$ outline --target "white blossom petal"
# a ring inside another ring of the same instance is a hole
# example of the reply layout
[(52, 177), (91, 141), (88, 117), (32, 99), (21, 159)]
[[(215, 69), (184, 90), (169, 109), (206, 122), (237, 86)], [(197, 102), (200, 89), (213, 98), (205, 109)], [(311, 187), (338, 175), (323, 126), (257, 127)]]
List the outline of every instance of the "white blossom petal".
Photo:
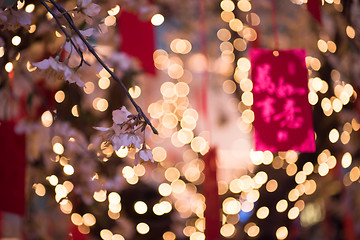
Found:
[(132, 115), (126, 108), (125, 106), (121, 106), (123, 107), (119, 110), (114, 110), (112, 113), (112, 117), (113, 121), (117, 124), (121, 124), (129, 120), (128, 116)]
[(43, 70), (48, 69), (50, 66), (49, 60), (47, 59), (45, 59), (39, 62), (33, 63), (32, 64), (33, 66)]
[(93, 127), (94, 129), (105, 132), (106, 131), (108, 131), (112, 128), (100, 127)]

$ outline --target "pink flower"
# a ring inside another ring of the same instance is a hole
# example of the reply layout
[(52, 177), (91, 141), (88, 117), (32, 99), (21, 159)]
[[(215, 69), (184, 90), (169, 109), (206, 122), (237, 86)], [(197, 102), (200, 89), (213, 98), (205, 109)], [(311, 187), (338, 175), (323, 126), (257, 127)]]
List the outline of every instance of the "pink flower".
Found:
[(83, 87), (85, 86), (84, 82), (81, 81), (78, 75), (66, 65), (63, 63), (56, 61), (54, 58), (50, 57), (48, 58), (36, 63), (32, 63), (32, 65), (36, 67), (42, 72), (46, 75), (47, 80), (54, 81), (58, 79), (64, 80), (69, 82), (72, 83), (76, 83), (78, 86)]
[(94, 3), (93, 4), (91, 0), (77, 0), (77, 9), (78, 13), (80, 13), (78, 17), (82, 19), (80, 20), (84, 20), (89, 24), (93, 23), (91, 17), (98, 15), (101, 9), (99, 5)]
[(140, 149), (143, 142), (143, 140), (140, 136), (135, 133), (135, 127), (133, 123), (135, 121), (128, 117), (133, 115), (127, 110), (125, 106), (122, 106), (122, 108), (118, 110), (114, 110), (112, 114), (113, 116), (113, 125), (111, 128), (99, 127), (93, 127), (100, 131), (104, 132), (104, 137), (109, 141), (111, 141), (114, 150), (118, 150), (122, 147), (127, 147), (131, 148), (134, 147)]
[(133, 115), (127, 110), (125, 106), (121, 106), (123, 107), (119, 110), (114, 110), (112, 113), (112, 118), (115, 124), (121, 124), (128, 121), (129, 120), (129, 116)]
[(22, 10), (14, 10), (10, 8), (9, 8), (4, 11), (0, 10), (0, 25), (2, 25), (2, 28), (5, 29), (9, 30), (14, 31), (21, 27), (22, 27), (28, 30), (31, 24), (31, 14), (26, 12)]
[[(77, 36), (73, 36), (72, 38), (74, 42), (81, 51), (84, 52), (87, 50), (87, 46), (84, 43), (79, 36), (75, 35)], [(94, 34), (94, 29), (92, 28), (91, 28), (84, 30), (80, 30), (80, 32), (83, 36), (88, 37), (89, 37)], [(70, 41), (66, 41), (64, 48), (68, 53), (72, 53), (73, 47), (73, 46)]]
[(126, 132), (119, 135), (114, 135), (112, 139), (113, 147), (113, 149), (117, 151), (118, 150), (123, 146), (124, 147), (131, 147), (133, 146), (139, 149), (141, 148), (141, 145), (143, 141), (141, 137), (137, 135), (133, 132)]
[(135, 154), (135, 158), (134, 165), (136, 165), (141, 162), (148, 161), (154, 162), (152, 152), (148, 149), (143, 148)]

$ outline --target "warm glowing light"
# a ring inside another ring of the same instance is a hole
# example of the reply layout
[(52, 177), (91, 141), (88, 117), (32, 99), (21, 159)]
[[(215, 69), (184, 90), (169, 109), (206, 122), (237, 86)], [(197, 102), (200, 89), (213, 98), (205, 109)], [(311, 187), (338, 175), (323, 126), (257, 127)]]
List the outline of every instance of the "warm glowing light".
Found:
[(138, 86), (133, 86), (135, 87), (131, 87), (129, 90), (129, 92), (132, 97), (132, 98), (136, 99), (137, 98), (141, 95), (141, 88)]
[(228, 0), (224, 0), (222, 1), (221, 1), (220, 5), (221, 9), (222, 9), (227, 12), (231, 12), (235, 9), (235, 5), (232, 1)]
[(207, 142), (203, 137), (199, 136), (197, 137), (195, 137), (191, 142), (191, 148), (196, 152), (201, 152), (207, 148), (208, 147), (208, 143)]
[(324, 176), (328, 174), (329, 170), (329, 166), (325, 163), (321, 163), (319, 166), (318, 171), (320, 176)]
[(178, 169), (174, 167), (172, 167), (168, 168), (165, 172), (165, 178), (170, 182), (172, 182), (178, 179), (179, 179), (180, 175), (180, 173)]
[[(161, 94), (165, 97), (168, 98), (172, 98), (175, 94), (176, 96), (176, 93), (175, 84), (171, 82), (165, 82), (161, 85), (160, 90)], [(179, 66), (181, 67), (180, 64)], [(177, 63), (176, 65), (178, 65)]]
[(96, 201), (100, 202), (104, 202), (105, 201), (107, 197), (106, 195), (107, 191), (105, 190), (99, 190), (101, 191), (94, 192), (93, 197)]
[(253, 122), (255, 118), (255, 115), (253, 111), (249, 109), (248, 109), (244, 111), (243, 111), (242, 115), (242, 119), (245, 123), (249, 124)]
[(113, 213), (118, 213), (120, 212), (122, 207), (120, 203), (109, 203), (109, 211)]
[(108, 16), (104, 19), (104, 22), (107, 27), (108, 26), (113, 26), (116, 22), (116, 17), (111, 15), (110, 15)]
[(249, 59), (243, 57), (241, 58), (237, 61), (237, 65), (240, 71), (245, 72), (249, 71), (251, 66)]
[(154, 161), (159, 162), (161, 162), (165, 160), (167, 156), (167, 153), (165, 149), (161, 147), (156, 147), (152, 149), (153, 157)]
[(147, 212), (148, 208), (145, 202), (141, 201), (137, 201), (134, 205), (134, 210), (139, 214), (145, 214)]
[(44, 196), (46, 194), (46, 190), (43, 184), (39, 183), (38, 184), (34, 184), (33, 187), (35, 191), (35, 193), (39, 196)]
[(303, 171), (306, 175), (310, 175), (313, 171), (314, 169), (314, 165), (310, 162), (308, 162), (304, 164), (303, 167)]
[(113, 15), (113, 16), (117, 15), (120, 11), (120, 7), (121, 6), (117, 5), (115, 7), (108, 11), (108, 15)]
[(278, 185), (277, 181), (274, 179), (273, 179), (269, 181), (268, 182), (266, 185), (266, 190), (269, 192), (273, 192), (277, 189)]
[(104, 90), (109, 88), (110, 84), (110, 82), (109, 78), (103, 77), (99, 79), (98, 82), (98, 86), (102, 89)]
[(34, 11), (35, 7), (35, 5), (33, 4), (29, 4), (25, 7), (25, 11), (28, 13), (30, 13)]
[(281, 226), (283, 227), (278, 228), (276, 232), (276, 235), (277, 239), (281, 240), (286, 239), (288, 235), (288, 231), (286, 227), (285, 226)]
[(330, 41), (327, 42), (328, 49), (331, 53), (335, 53), (337, 49), (337, 47), (335, 43), (336, 42)]
[(65, 93), (61, 90), (60, 90), (58, 91), (57, 91), (54, 97), (56, 102), (60, 103), (64, 101), (65, 97)]
[(102, 99), (99, 99), (96, 103), (97, 110), (101, 111), (102, 112), (106, 111), (108, 107), (108, 101), (106, 99), (100, 98)]
[(126, 178), (131, 178), (135, 176), (135, 173), (132, 167), (128, 166), (125, 166), (122, 171), (123, 176)]
[(5, 64), (5, 69), (7, 72), (11, 72), (13, 69), (13, 64), (10, 62), (9, 62)]
[(120, 195), (119, 194), (115, 192), (111, 192), (108, 196), (109, 203), (114, 204), (119, 204), (121, 199)]
[(94, 215), (90, 213), (86, 213), (85, 215), (84, 213), (83, 220), (84, 224), (89, 227), (95, 225), (96, 221), (96, 220)]
[(12, 39), (12, 43), (14, 46), (18, 46), (21, 42), (21, 38), (18, 36), (14, 36)]
[(324, 53), (328, 50), (328, 46), (326, 42), (324, 40), (320, 39), (317, 44), (320, 51)]
[(102, 239), (107, 240), (111, 240), (113, 236), (113, 234), (110, 230), (106, 229), (104, 229), (100, 231), (100, 235)]
[(329, 138), (330, 142), (334, 143), (338, 141), (339, 137), (339, 133), (337, 129), (332, 129), (329, 134)]
[(251, 237), (255, 237), (259, 234), (260, 230), (261, 229), (257, 226), (256, 225), (249, 227), (249, 228), (247, 232), (247, 234)]
[(78, 226), (83, 224), (83, 219), (80, 214), (76, 213), (73, 213), (71, 216), (71, 220), (73, 224), (78, 225)]
[(260, 17), (255, 13), (249, 13), (251, 14), (247, 14), (246, 17), (247, 22), (253, 26), (258, 26), (260, 23)]
[(79, 117), (78, 109), (78, 105), (74, 105), (71, 110), (73, 116), (75, 117)]
[(231, 80), (227, 80), (223, 82), (223, 86), (222, 86), (225, 93), (229, 94), (233, 94), (235, 92), (236, 88), (236, 84)]
[(174, 79), (178, 79), (182, 77), (184, 73), (184, 69), (183, 68), (180, 64), (174, 63), (172, 64), (168, 67), (168, 72), (167, 70), (169, 77), (170, 77)]
[(241, 31), (243, 28), (243, 24), (240, 20), (235, 18), (235, 19), (230, 20), (229, 25), (232, 30), (236, 32)]
[(264, 207), (259, 208), (256, 214), (256, 216), (260, 219), (265, 219), (269, 214), (269, 208), (268, 208), (264, 206)]
[(85, 87), (83, 89), (86, 94), (90, 94), (94, 92), (95, 88), (95, 87), (94, 83), (90, 82), (86, 82), (85, 85)]
[(115, 151), (116, 155), (121, 158), (123, 158), (127, 156), (129, 151), (127, 147), (124, 147), (122, 146), (118, 149), (120, 150)]
[[(5, 52), (4, 49), (4, 47), (0, 47), (0, 58), (4, 56)], [(29, 63), (29, 62), (28, 61), (28, 63)], [(31, 64), (30, 63), (30, 65), (31, 65)], [(29, 69), (29, 68), (28, 67), (28, 69)]]
[(306, 175), (305, 172), (301, 171), (299, 171), (295, 176), (295, 182), (298, 184), (304, 183), (306, 179)]
[(53, 121), (53, 117), (51, 112), (50, 111), (46, 111), (42, 114), (41, 119), (42, 125), (45, 127), (50, 127), (52, 125)]
[(179, 179), (171, 183), (172, 192), (179, 194), (183, 193), (185, 190), (186, 186), (184, 182), (185, 181), (183, 181)]
[(163, 235), (163, 239), (166, 240), (175, 240), (176, 239), (176, 235), (172, 232), (168, 231), (167, 233), (166, 231)]
[(279, 201), (276, 205), (276, 210), (279, 212), (284, 212), (287, 208), (288, 206), (288, 202), (285, 200), (283, 199)]
[(56, 186), (58, 184), (58, 180), (57, 176), (53, 175), (51, 175), (51, 176), (46, 178), (52, 186)]
[(142, 223), (137, 224), (136, 229), (138, 233), (143, 234), (143, 235), (148, 233), (150, 229), (150, 226), (149, 228), (148, 224), (142, 222)]
[(164, 21), (165, 20), (163, 15), (159, 14), (154, 14), (156, 15), (153, 15), (151, 19), (151, 23), (155, 26), (160, 26)]
[(64, 150), (64, 148), (62, 144), (60, 143), (56, 143), (53, 145), (53, 149), (54, 153), (58, 154), (59, 155), (63, 154)]
[(352, 161), (352, 155), (348, 152), (344, 153), (344, 154), (342, 158), (342, 162), (341, 160), (342, 166), (343, 168), (347, 168), (351, 165)]
[(234, 235), (236, 229), (235, 228), (233, 224), (228, 224), (230, 223), (223, 225), (220, 230), (221, 235), (225, 237), (232, 237), (230, 236)]
[(360, 177), (360, 169), (357, 167), (353, 167), (350, 172), (350, 175), (349, 176), (351, 181), (353, 182), (357, 181)]
[(293, 189), (289, 192), (288, 197), (289, 201), (293, 202), (297, 200), (298, 199), (300, 195), (299, 190), (295, 188), (296, 189)]
[(286, 168), (286, 172), (288, 176), (292, 176), (296, 174), (297, 170), (297, 165), (293, 163), (289, 164)]
[(241, 209), (241, 205), (239, 201), (234, 198), (230, 197), (226, 199), (225, 199), (222, 204), (224, 213), (229, 214), (237, 214), (239, 213)]
[(159, 193), (163, 196), (169, 196), (171, 193), (171, 188), (170, 184), (166, 183), (161, 183), (163, 184), (160, 184), (158, 189)]
[(68, 164), (64, 166), (63, 169), (64, 173), (67, 175), (73, 175), (74, 173), (74, 168), (70, 165)]
[(250, 2), (247, 0), (242, 0), (238, 1), (237, 5), (240, 10), (244, 12), (249, 12), (251, 9), (252, 8)]
[(111, 239), (112, 240), (125, 240), (125, 239), (122, 235), (118, 234), (114, 234)]
[(288, 213), (288, 218), (292, 220), (298, 217), (300, 212), (299, 208), (295, 207), (294, 207), (290, 209)]
[(222, 29), (218, 30), (217, 35), (218, 39), (225, 42), (226, 41), (230, 40), (231, 39), (231, 35), (230, 31), (224, 28), (220, 28)]
[(351, 26), (347, 26), (346, 29), (346, 33), (349, 38), (354, 39), (355, 37), (355, 31), (353, 27)]
[(60, 203), (60, 210), (65, 214), (70, 214), (72, 212), (73, 206), (71, 202), (67, 199), (63, 199)]
[(233, 12), (231, 12), (223, 11), (220, 16), (221, 16), (221, 18), (224, 22), (228, 22), (235, 18), (235, 16)]

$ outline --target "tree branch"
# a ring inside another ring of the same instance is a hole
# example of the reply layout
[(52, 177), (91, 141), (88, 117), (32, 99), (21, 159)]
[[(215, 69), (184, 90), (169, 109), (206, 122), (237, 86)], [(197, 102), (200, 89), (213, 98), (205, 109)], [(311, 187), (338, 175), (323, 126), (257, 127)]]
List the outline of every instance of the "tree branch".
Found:
[(57, 24), (65, 35), (67, 40), (65, 41), (70, 41), (71, 45), (73, 46), (80, 57), (81, 59), (81, 63), (80, 61), (79, 68), (84, 63), (89, 66), (91, 65), (85, 61), (83, 55), (82, 51), (76, 46), (71, 37), (66, 31), (59, 21), (58, 17), (49, 7), (43, 0), (41, 0), (41, 2), (47, 10), (53, 17), (55, 20)]
[[(150, 126), (154, 134), (158, 134), (158, 132), (144, 113), (140, 106), (137, 104), (128, 91), (126, 87), (122, 81), (116, 76), (102, 60), (99, 56), (94, 49), (83, 36), (79, 30), (75, 25), (69, 13), (61, 6), (56, 2), (53, 0), (49, 0), (54, 6), (64, 17), (66, 19), (70, 26), (74, 31), (80, 38), (87, 47), (90, 52), (104, 68), (111, 76), (116, 82), (118, 82), (123, 89), (125, 93), (130, 100), (133, 105), (140, 116), (142, 118), (143, 118), (146, 123), (146, 124)], [(54, 17), (56, 21), (55, 16), (49, 7), (45, 4), (44, 0), (41, 0), (41, 2)], [(60, 23), (57, 20), (57, 24), (61, 27), (62, 27)]]

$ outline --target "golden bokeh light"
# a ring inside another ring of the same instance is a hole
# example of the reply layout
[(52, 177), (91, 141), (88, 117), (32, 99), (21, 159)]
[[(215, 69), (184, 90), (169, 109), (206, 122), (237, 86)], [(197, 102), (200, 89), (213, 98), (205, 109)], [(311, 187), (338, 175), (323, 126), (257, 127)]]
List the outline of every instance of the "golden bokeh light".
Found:
[(53, 121), (53, 117), (51, 112), (49, 111), (45, 111), (41, 116), (41, 121), (43, 126), (46, 127), (50, 127), (52, 125)]
[(134, 205), (134, 211), (135, 209), (136, 213), (141, 214), (145, 214), (147, 212), (148, 208), (146, 203), (142, 201), (137, 201)]
[(153, 15), (151, 19), (151, 23), (155, 26), (159, 26), (163, 23), (165, 19), (163, 15), (159, 14), (154, 14), (156, 15)]
[(138, 233), (143, 235), (147, 234), (150, 230), (150, 229), (149, 225), (143, 222), (142, 222), (138, 224), (137, 223), (136, 229)]
[(276, 235), (277, 239), (282, 240), (286, 239), (288, 235), (288, 230), (285, 226), (281, 226), (283, 227), (278, 228), (276, 232)]

